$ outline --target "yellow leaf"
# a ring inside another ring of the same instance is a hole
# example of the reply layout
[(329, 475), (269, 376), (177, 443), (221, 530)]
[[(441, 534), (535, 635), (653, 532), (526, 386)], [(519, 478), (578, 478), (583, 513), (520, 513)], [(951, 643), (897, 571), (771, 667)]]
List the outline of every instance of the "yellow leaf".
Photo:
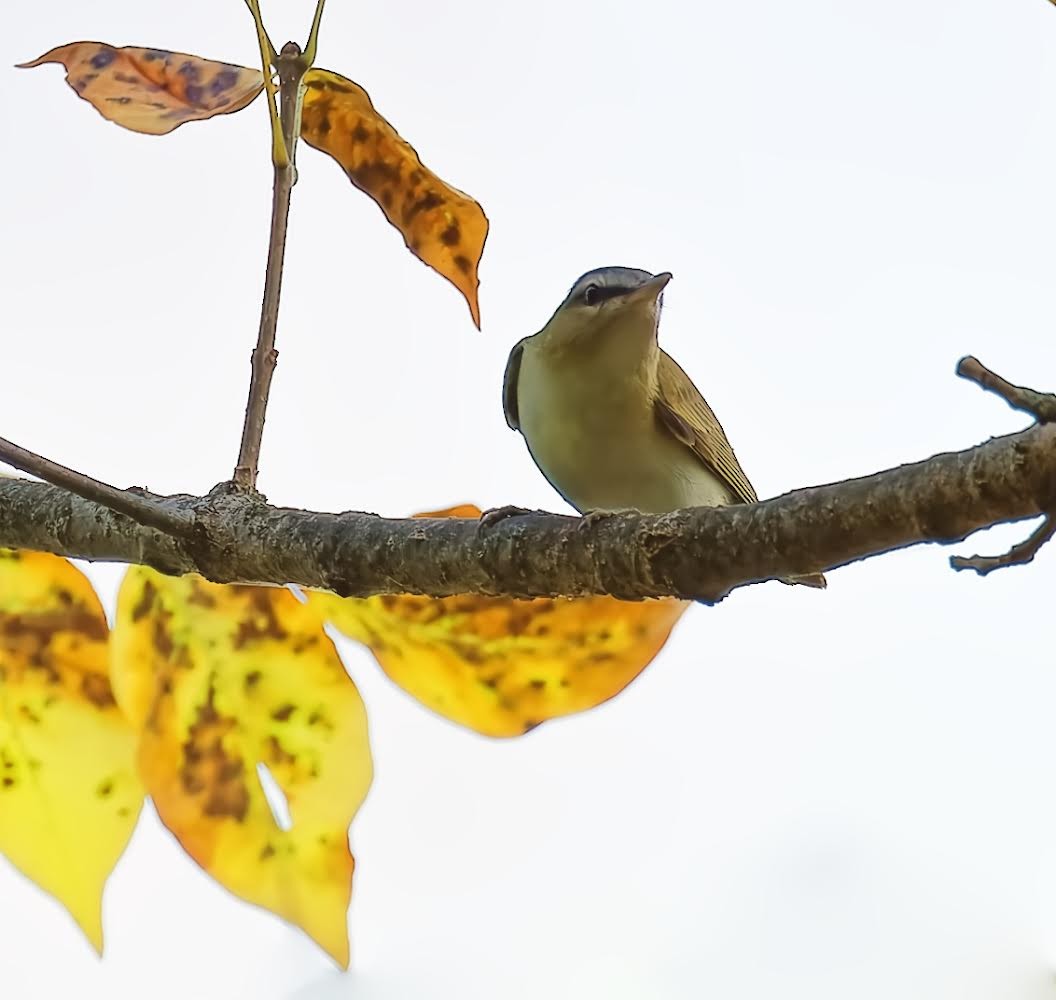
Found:
[[(348, 964), (347, 912), (354, 862), (348, 845), (348, 827), (366, 794), (373, 776), (364, 705), (317, 618), (286, 589), (213, 585), (196, 576), (169, 578), (141, 566), (128, 571), (120, 591), (112, 643), (112, 672), (117, 699), (139, 732), (138, 765), (160, 817), (190, 855), (219, 882), (243, 899), (266, 908), (302, 928), (344, 967)], [(258, 766), (262, 764), (285, 796), (293, 826), (283, 829), (265, 798)]]
[(467, 195), (445, 183), (422, 164), (416, 152), (375, 109), (366, 91), (354, 82), (328, 70), (312, 69), (305, 74), (301, 133), (306, 142), (335, 158), (352, 181), (380, 206), (389, 222), (402, 233), (407, 246), (416, 256), (454, 284), (465, 297), (475, 324), (480, 328), (477, 270), (490, 225), (480, 205)]
[[(521, 735), (545, 720), (591, 708), (616, 695), (646, 667), (663, 645), (687, 603), (674, 600), (626, 602), (607, 597), (524, 600), (469, 596), (438, 599), (410, 595), (349, 599), (313, 592), (309, 601), (343, 633), (368, 645), (386, 674), (413, 697), (442, 716), (488, 736), (502, 737)], [(478, 517), (480, 510), (470, 504), (418, 516)]]
[(102, 950), (101, 900), (105, 881), (125, 848), (142, 806), (143, 792), (134, 767), (134, 735), (114, 701), (107, 673), (107, 623), (98, 599), (87, 579), (68, 561), (48, 554), (0, 549), (0, 850), (31, 880), (62, 902), (98, 951)]
[(196, 56), (157, 49), (129, 47), (117, 48), (103, 43), (84, 41), (56, 47), (35, 60), (22, 64), (20, 68), (31, 68), (47, 63), (62, 63), (67, 71), (66, 80), (78, 95), (88, 101), (107, 119), (133, 131), (156, 135), (166, 134), (187, 121), (202, 120), (242, 109), (254, 100), (263, 88), (263, 77), (259, 70), (206, 60)]

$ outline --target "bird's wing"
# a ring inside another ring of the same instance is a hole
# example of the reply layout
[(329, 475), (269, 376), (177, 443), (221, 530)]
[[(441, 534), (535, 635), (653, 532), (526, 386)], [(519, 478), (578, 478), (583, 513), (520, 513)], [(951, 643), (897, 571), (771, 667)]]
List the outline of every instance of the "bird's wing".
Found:
[(716, 416), (688, 376), (671, 357), (661, 350), (658, 371), (658, 394), (654, 404), (658, 423), (674, 437), (689, 448), (705, 467), (726, 485), (737, 503), (755, 503), (758, 497), (736, 457)]
[[(736, 502), (755, 503), (758, 497), (737, 459), (716, 416), (687, 375), (670, 356), (661, 350), (658, 371), (658, 393), (655, 404), (658, 423), (693, 452), (704, 465), (728, 487)], [(820, 588), (826, 588), (826, 578), (819, 572), (787, 579), (782, 582)]]
[(524, 338), (515, 345), (511, 351), (505, 371), (503, 386), (503, 405), (506, 421), (511, 429), (519, 430), (518, 397), (517, 392), (519, 375), (524, 345), (528, 338)]

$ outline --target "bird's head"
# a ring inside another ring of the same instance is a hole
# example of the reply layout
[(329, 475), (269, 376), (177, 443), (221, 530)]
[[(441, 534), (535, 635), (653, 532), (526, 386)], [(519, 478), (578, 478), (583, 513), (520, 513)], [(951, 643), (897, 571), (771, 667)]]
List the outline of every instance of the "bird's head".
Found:
[(617, 266), (607, 266), (587, 272), (576, 281), (541, 333), (548, 346), (559, 350), (570, 349), (588, 350), (601, 347), (603, 343), (615, 338), (641, 344), (643, 349), (655, 340), (662, 303), (662, 291), (673, 276), (668, 272), (655, 274), (639, 269)]

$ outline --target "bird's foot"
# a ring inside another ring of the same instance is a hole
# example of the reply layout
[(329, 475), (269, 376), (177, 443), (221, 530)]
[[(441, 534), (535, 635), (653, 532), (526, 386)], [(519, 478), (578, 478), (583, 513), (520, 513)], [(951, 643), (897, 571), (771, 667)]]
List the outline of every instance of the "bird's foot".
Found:
[(516, 506), (508, 505), (497, 508), (492, 508), (485, 511), (479, 516), (478, 529), (482, 534), (488, 532), (507, 519), (530, 515), (538, 512)]

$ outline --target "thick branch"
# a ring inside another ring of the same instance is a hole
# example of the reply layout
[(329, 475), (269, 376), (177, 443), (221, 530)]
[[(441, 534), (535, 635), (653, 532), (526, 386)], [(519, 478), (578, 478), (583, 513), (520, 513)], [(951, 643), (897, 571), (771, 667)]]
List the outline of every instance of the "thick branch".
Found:
[(168, 506), (195, 513), (195, 539), (175, 539), (138, 526), (104, 508), (47, 485), (18, 480), (0, 480), (0, 546), (39, 549), (85, 559), (146, 563), (168, 573), (197, 572), (217, 582), (293, 583), (355, 596), (401, 591), (441, 596), (459, 593), (504, 594), (517, 597), (604, 594), (630, 599), (670, 595), (713, 602), (742, 584), (821, 571), (921, 542), (954, 542), (983, 527), (1043, 514), (1056, 494), (1056, 425), (1047, 423), (979, 446), (850, 481), (801, 490), (759, 504), (651, 515), (621, 514), (584, 524), (580, 519), (549, 514), (510, 518), (483, 532), (475, 520), (391, 520), (360, 513), (328, 514), (270, 507), (255, 497), (217, 490), (206, 498), (168, 497)]

